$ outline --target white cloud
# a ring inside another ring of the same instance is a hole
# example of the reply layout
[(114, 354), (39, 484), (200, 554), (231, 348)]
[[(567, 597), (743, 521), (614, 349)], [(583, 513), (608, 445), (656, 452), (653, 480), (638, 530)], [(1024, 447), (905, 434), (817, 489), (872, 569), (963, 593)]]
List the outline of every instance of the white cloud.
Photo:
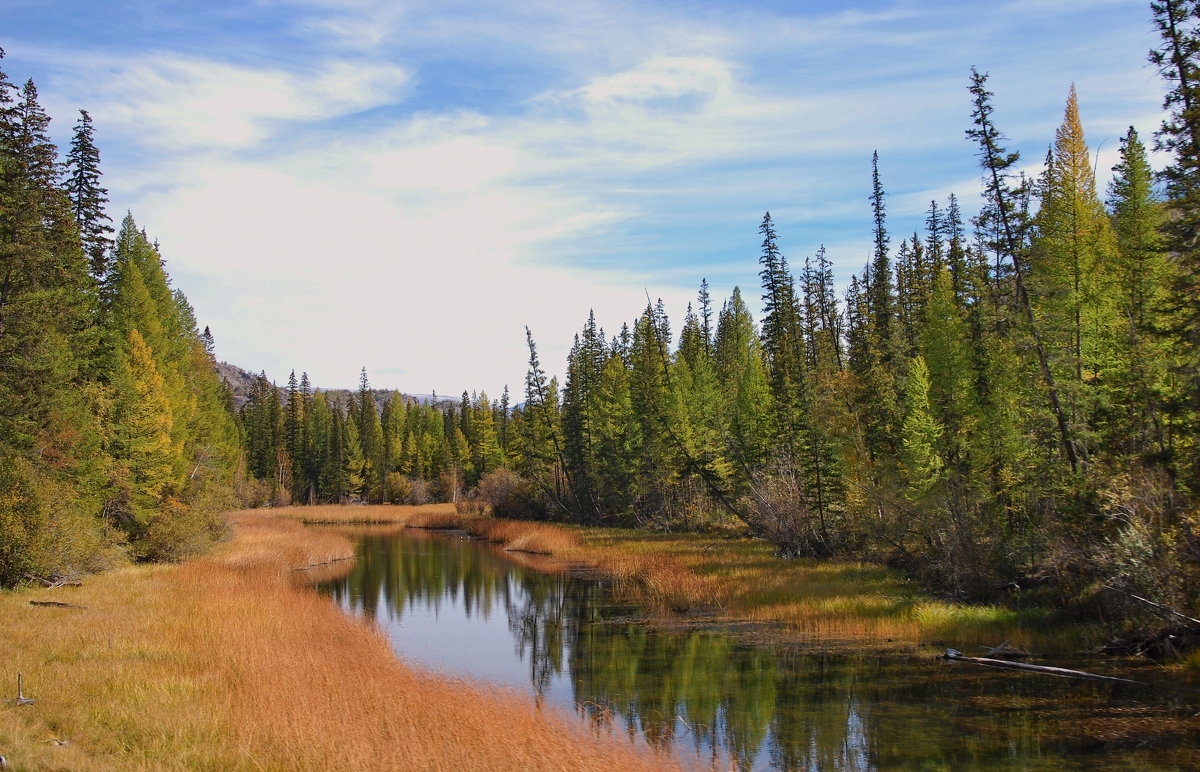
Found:
[(99, 66), (105, 73), (90, 97), (97, 104), (94, 117), (110, 131), (138, 135), (142, 144), (173, 150), (215, 148), (235, 149), (252, 148), (270, 136), (279, 122), (331, 118), (390, 102), (410, 78), (403, 69), (389, 65), (335, 61), (305, 72), (257, 68), (162, 54), (137, 59), (111, 60)]
[[(76, 63), (98, 127), (132, 159), (106, 177), (120, 210), (126, 205), (162, 243), (170, 269), (216, 335), (218, 354), (281, 379), (294, 366), (325, 386), (351, 385), (363, 364), (381, 385), (413, 391), (520, 388), (525, 360), (523, 326), (532, 326), (547, 367), (554, 371), (590, 306), (610, 333), (635, 317), (650, 296), (664, 295), (676, 321), (693, 290), (675, 290), (714, 268), (732, 276), (741, 251), (747, 297), (754, 297), (757, 218), (766, 207), (793, 228), (780, 231), (795, 265), (824, 240), (842, 273), (860, 269), (869, 251), (869, 158), (879, 148), (897, 235), (921, 220), (929, 199), (955, 190), (968, 211), (978, 186), (971, 146), (961, 136), (970, 114), (965, 88), (968, 65), (995, 66), (998, 118), (1017, 146), (1043, 145), (1051, 140), (1078, 52), (1085, 123), (1095, 142), (1126, 124), (1120, 105), (1140, 98), (1135, 115), (1146, 116), (1146, 73), (1114, 64), (1113, 33), (1063, 45), (1052, 60), (1013, 44), (1017, 15), (901, 1), (880, 12), (782, 13), (698, 3), (687, 8), (600, 1), (488, 0), (466, 3), (317, 0), (260, 0), (259, 6), (291, 8), (286, 27), (304, 38), (303, 50), (248, 52), (237, 63), (161, 53)], [(743, 219), (745, 240), (717, 265), (691, 265), (678, 245), (661, 264), (623, 254), (667, 239), (640, 235), (660, 224), (696, 223), (693, 244), (728, 236), (726, 223)], [(375, 107), (370, 120), (330, 121)], [(570, 262), (585, 252), (595, 267), (583, 271)], [(404, 112), (409, 93), (420, 97), (420, 112)], [(1115, 146), (1110, 140), (1101, 159), (1107, 166)], [(1093, 92), (1099, 118), (1089, 124)]]
[(637, 68), (597, 78), (575, 92), (587, 103), (598, 104), (627, 103), (652, 104), (656, 101), (677, 99), (683, 97), (696, 96), (707, 101), (729, 91), (733, 81), (729, 63), (712, 57), (656, 57), (645, 62)]

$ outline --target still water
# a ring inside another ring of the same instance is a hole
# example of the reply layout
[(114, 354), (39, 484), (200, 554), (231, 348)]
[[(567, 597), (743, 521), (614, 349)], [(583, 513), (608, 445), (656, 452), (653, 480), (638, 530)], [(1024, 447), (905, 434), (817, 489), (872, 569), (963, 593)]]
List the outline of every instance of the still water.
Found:
[[(356, 561), (346, 577), (319, 586), (347, 611), (372, 617), (390, 636), (395, 651), (406, 663), (526, 690), (538, 703), (566, 707), (598, 727), (669, 749), (702, 768), (749, 770), (1200, 770), (1200, 701), (1195, 693), (1179, 691), (1149, 671), (1124, 675), (1161, 682), (1150, 688), (1018, 674), (938, 661), (932, 649), (913, 654), (828, 653), (797, 646), (749, 645), (723, 630), (664, 631), (642, 622), (634, 609), (620, 603), (610, 582), (537, 571), (514, 563), (496, 549), (461, 536), (397, 529), (386, 534), (360, 535)], [(1097, 671), (1103, 662), (1066, 663)]]

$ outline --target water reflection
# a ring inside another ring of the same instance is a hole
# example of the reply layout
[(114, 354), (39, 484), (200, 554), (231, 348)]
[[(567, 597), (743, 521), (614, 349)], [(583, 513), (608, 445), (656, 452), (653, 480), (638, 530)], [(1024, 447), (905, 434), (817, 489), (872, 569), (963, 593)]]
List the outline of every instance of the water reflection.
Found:
[(375, 618), (407, 661), (532, 690), (537, 700), (570, 707), (598, 726), (627, 733), (716, 769), (843, 770), (1059, 769), (1126, 770), (1199, 768), (1197, 700), (1187, 693), (1161, 693), (1118, 684), (1088, 683), (996, 672), (934, 662), (928, 653), (919, 657), (816, 654), (797, 648), (740, 645), (730, 634), (708, 630), (669, 632), (638, 624), (607, 583), (536, 571), (511, 563), (493, 549), (470, 540), (410, 531), (362, 538), (356, 561), (344, 579), (321, 585), (343, 608)]

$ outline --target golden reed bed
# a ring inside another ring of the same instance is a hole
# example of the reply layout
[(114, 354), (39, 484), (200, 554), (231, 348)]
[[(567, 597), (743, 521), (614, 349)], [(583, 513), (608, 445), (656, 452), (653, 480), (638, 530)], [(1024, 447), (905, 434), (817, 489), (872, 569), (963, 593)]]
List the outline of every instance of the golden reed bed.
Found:
[[(12, 768), (42, 770), (309, 770), (656, 770), (677, 768), (672, 760), (655, 756), (620, 737), (596, 736), (568, 714), (539, 710), (523, 695), (413, 671), (396, 659), (383, 635), (366, 623), (343, 614), (325, 598), (296, 584), (294, 568), (348, 557), (348, 540), (257, 511), (233, 513), (235, 539), (214, 555), (179, 566), (137, 567), (87, 579), (82, 588), (0, 593), (0, 688), (15, 695), (16, 672), (24, 671), (26, 696), (37, 700), (33, 706), (0, 705), (0, 750)], [(46, 599), (81, 605), (87, 609), (34, 607), (28, 601)]]

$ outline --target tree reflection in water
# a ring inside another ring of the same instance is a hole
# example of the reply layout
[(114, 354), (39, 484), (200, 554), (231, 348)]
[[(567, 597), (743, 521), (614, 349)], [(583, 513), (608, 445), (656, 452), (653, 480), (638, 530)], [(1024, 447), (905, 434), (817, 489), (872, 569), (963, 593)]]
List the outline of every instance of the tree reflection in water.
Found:
[[(1081, 735), (1079, 721), (1099, 721), (1140, 707), (1158, 718), (1175, 719), (1197, 712), (1194, 698), (1147, 708), (1118, 686), (1010, 676), (933, 663), (930, 656), (821, 654), (795, 649), (739, 645), (729, 634), (714, 630), (661, 631), (636, 622), (606, 582), (538, 572), (515, 565), (492, 548), (466, 539), (409, 531), (399, 535), (362, 539), (356, 562), (345, 579), (321, 587), (343, 607), (370, 616), (391, 632), (400, 655), (419, 663), (502, 680), (532, 690), (537, 700), (569, 705), (601, 731), (621, 731), (721, 769), (840, 770), (897, 769), (1173, 769), (1200, 761), (1187, 721), (1171, 731), (1106, 744)], [(403, 632), (421, 633), (420, 641), (407, 639)]]

